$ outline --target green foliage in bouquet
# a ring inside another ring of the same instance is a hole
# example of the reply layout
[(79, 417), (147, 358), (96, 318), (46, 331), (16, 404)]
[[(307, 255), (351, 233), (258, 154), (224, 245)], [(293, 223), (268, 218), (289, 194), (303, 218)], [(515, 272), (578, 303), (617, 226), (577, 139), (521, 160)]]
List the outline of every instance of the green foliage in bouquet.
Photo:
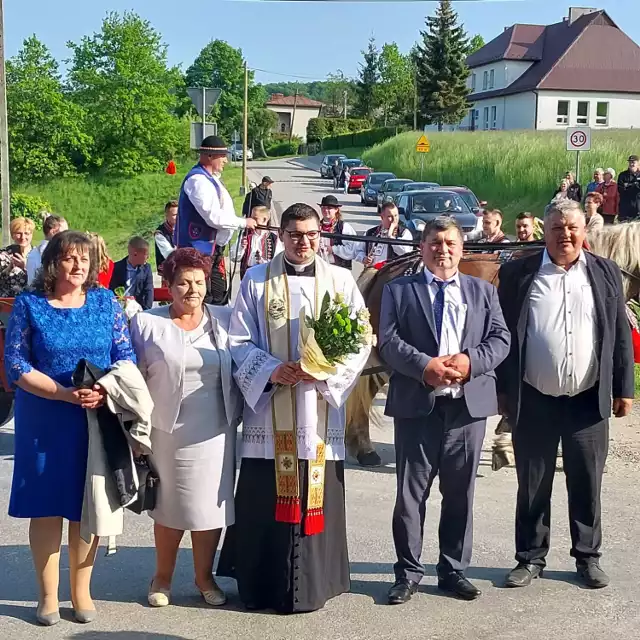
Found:
[(371, 329), (368, 312), (365, 308), (354, 315), (341, 294), (337, 294), (332, 301), (327, 292), (323, 299), (318, 319), (306, 318), (307, 327), (314, 329), (316, 341), (326, 359), (332, 364), (342, 362), (349, 354), (358, 354), (364, 344), (369, 344), (371, 337)]

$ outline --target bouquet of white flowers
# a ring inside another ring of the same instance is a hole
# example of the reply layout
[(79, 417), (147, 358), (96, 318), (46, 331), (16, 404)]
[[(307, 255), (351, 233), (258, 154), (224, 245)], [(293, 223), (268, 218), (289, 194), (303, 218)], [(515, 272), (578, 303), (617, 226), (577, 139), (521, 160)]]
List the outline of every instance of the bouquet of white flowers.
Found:
[(318, 319), (314, 319), (307, 316), (304, 309), (300, 312), (300, 336), (299, 343), (300, 365), (303, 371), (319, 380), (326, 380), (337, 372), (336, 364), (341, 363), (351, 354), (358, 354), (363, 346), (371, 344), (373, 339), (368, 310), (362, 309), (355, 313), (345, 302), (344, 297), (337, 293), (332, 301), (327, 292), (323, 299)]

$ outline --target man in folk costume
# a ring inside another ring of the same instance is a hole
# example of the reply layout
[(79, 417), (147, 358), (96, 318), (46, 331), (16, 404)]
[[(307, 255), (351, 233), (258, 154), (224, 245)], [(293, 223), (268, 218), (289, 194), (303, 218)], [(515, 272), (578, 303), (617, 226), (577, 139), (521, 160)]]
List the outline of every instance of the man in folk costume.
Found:
[[(332, 264), (351, 270), (353, 261), (357, 256), (362, 243), (346, 240), (322, 237), (320, 241), (318, 253), (323, 259)], [(322, 214), (321, 227), (322, 232), (357, 236), (353, 227), (344, 221), (341, 216), (341, 205), (334, 195), (323, 196), (320, 206)]]
[(230, 251), (230, 256), (233, 261), (240, 264), (240, 278), (242, 279), (249, 268), (256, 265), (268, 262), (283, 249), (277, 233), (267, 229), (270, 225), (270, 210), (263, 206), (254, 206), (250, 216), (257, 221), (258, 228), (247, 233), (239, 235), (234, 247)]
[(354, 313), (365, 311), (363, 300), (350, 273), (316, 256), (320, 238), (318, 213), (306, 204), (294, 204), (282, 214), (280, 236), (285, 250), (268, 263), (252, 267), (243, 279), (230, 324), (230, 349), (237, 369), (234, 374), (245, 399), (242, 444), (242, 460), (235, 501), (236, 523), (227, 533), (217, 574), (237, 579), (240, 599), (250, 609), (273, 609), (284, 614), (322, 609), (327, 600), (350, 589), (344, 498), (345, 402), (369, 356), (370, 347), (364, 345), (358, 354), (346, 357), (329, 380), (321, 383), (304, 372), (298, 362), (299, 315), (303, 308), (309, 317), (316, 317), (326, 292), (333, 299), (340, 293)]
[[(382, 237), (387, 238), (398, 238), (409, 242), (413, 240), (412, 232), (399, 220), (399, 213), (396, 205), (392, 202), (386, 202), (382, 207), (380, 212), (381, 224), (366, 231), (365, 237), (370, 238)], [(356, 259), (366, 267), (371, 267), (414, 251), (415, 247), (408, 245), (394, 245), (383, 243), (376, 243), (368, 240), (365, 244), (361, 244)]]
[(255, 229), (256, 225), (255, 219), (236, 217), (232, 198), (220, 178), (224, 167), (227, 162), (227, 148), (222, 139), (217, 136), (208, 136), (201, 142), (199, 163), (189, 171), (182, 184), (179, 199), (178, 221), (175, 230), (176, 247), (192, 247), (213, 258), (213, 266), (205, 302), (213, 304), (226, 304), (228, 300), (227, 276), (224, 255), (224, 247), (230, 240), (235, 230)]

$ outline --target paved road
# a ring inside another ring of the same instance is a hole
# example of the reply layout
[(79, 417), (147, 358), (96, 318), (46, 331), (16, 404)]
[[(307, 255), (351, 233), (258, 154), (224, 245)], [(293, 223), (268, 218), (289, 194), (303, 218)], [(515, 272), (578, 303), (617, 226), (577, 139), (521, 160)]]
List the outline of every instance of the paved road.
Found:
[[(376, 400), (374, 435), (386, 465), (372, 471), (350, 466), (346, 477), (350, 553), (352, 562), (352, 592), (331, 601), (323, 611), (291, 617), (245, 612), (239, 606), (233, 581), (221, 581), (230, 594), (230, 605), (224, 609), (205, 608), (195, 592), (188, 541), (180, 556), (173, 591), (173, 606), (155, 611), (146, 606), (146, 592), (155, 565), (150, 519), (127, 514), (126, 533), (119, 539), (120, 549), (114, 557), (98, 559), (93, 587), (100, 618), (86, 628), (72, 622), (66, 608), (62, 623), (46, 631), (32, 626), (35, 588), (25, 522), (8, 519), (6, 513), (12, 466), (13, 435), (9, 425), (0, 431), (0, 640), (46, 639), (123, 640), (203, 640), (213, 638), (261, 638), (268, 640), (311, 638), (338, 640), (427, 638), (431, 640), (546, 640), (555, 637), (565, 640), (640, 639), (640, 566), (637, 549), (640, 533), (637, 504), (640, 481), (640, 420), (617, 421), (612, 427), (612, 451), (604, 484), (603, 520), (605, 525), (604, 565), (613, 578), (611, 587), (599, 592), (580, 589), (573, 579), (573, 566), (568, 554), (569, 543), (563, 478), (558, 473), (554, 500), (553, 549), (549, 558), (549, 572), (527, 590), (506, 590), (500, 587), (504, 574), (513, 565), (513, 519), (516, 484), (513, 469), (491, 472), (489, 450), (484, 452), (477, 482), (474, 563), (468, 574), (484, 592), (482, 598), (470, 603), (444, 597), (435, 589), (434, 564), (437, 559), (437, 523), (440, 499), (436, 486), (428, 509), (424, 553), (427, 575), (416, 597), (407, 605), (395, 608), (384, 605), (386, 591), (392, 579), (393, 548), (390, 527), (395, 490), (391, 424), (381, 416), (383, 397)], [(251, 165), (252, 180), (267, 172), (276, 182), (273, 195), (279, 209), (295, 201), (318, 202), (328, 184), (302, 165), (279, 160)], [(361, 230), (375, 222), (375, 210), (359, 208), (356, 196), (339, 196), (346, 203), (345, 214)], [(65, 558), (61, 592), (62, 600), (68, 599), (68, 572)]]

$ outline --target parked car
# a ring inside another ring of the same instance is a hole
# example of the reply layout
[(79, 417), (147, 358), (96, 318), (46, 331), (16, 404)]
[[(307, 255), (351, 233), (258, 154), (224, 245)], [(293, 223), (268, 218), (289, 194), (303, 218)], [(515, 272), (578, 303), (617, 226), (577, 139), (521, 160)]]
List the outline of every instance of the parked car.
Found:
[[(343, 159), (339, 161), (340, 175), (342, 175), (342, 170), (345, 168), (350, 171), (356, 167), (363, 167), (364, 165), (361, 159), (352, 159), (346, 158), (348, 159)], [(342, 188), (344, 187), (344, 182), (340, 181), (339, 187)]]
[(361, 203), (365, 205), (373, 205), (377, 204), (377, 197), (378, 191), (383, 183), (387, 180), (396, 178), (395, 174), (388, 172), (371, 172), (367, 177), (361, 189)]
[(467, 204), (472, 211), (478, 216), (482, 217), (485, 208), (488, 202), (479, 200), (475, 194), (467, 186), (446, 186), (441, 188), (458, 194)]
[(438, 188), (441, 186), (437, 183), (433, 182), (409, 182), (400, 189), (400, 193), (408, 191), (422, 190), (434, 188)]
[(347, 189), (347, 193), (360, 192), (363, 184), (368, 176), (371, 172), (371, 169), (367, 167), (357, 167), (350, 170), (349, 175), (349, 183)]
[(326, 178), (333, 178), (333, 174), (332, 170), (335, 160), (340, 160), (346, 158), (346, 154), (331, 154), (329, 155), (325, 155), (320, 166), (320, 173), (321, 177)]
[(380, 188), (377, 195), (377, 207), (379, 212), (381, 207), (386, 202), (392, 202), (397, 194), (404, 185), (414, 181), (407, 179), (401, 179), (395, 178), (384, 181)]
[[(243, 147), (242, 143), (236, 143), (230, 147), (229, 152), (230, 157), (232, 161), (239, 161), (243, 159)], [(252, 151), (249, 147), (247, 150), (247, 160), (249, 161), (253, 160), (253, 155)]]
[[(476, 216), (460, 195), (452, 191), (441, 189), (429, 189), (421, 191), (410, 191), (397, 194), (395, 201), (399, 211), (400, 217), (413, 234), (415, 239), (419, 239), (426, 221), (440, 216), (447, 215), (453, 216), (462, 228), (465, 240), (473, 241), (479, 239), (482, 233), (481, 219)], [(478, 220), (480, 220), (480, 225), (478, 228)]]

